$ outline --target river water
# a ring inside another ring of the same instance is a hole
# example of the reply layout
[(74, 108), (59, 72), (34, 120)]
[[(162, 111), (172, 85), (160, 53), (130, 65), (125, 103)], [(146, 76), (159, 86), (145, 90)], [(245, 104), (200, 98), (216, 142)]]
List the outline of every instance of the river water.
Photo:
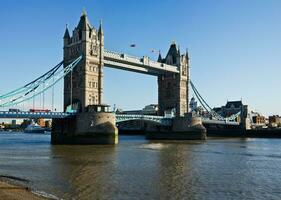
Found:
[(113, 146), (98, 145), (80, 146), (56, 146), (50, 145), (50, 135), (43, 135), (16, 133), (6, 133), (0, 132), (0, 175), (9, 175), (29, 180), (26, 184), (36, 191), (41, 191), (55, 196), (60, 199), (167, 199), (281, 199), (281, 139), (218, 139), (212, 138), (204, 142), (198, 141), (148, 141), (142, 136), (119, 136), (119, 145)]

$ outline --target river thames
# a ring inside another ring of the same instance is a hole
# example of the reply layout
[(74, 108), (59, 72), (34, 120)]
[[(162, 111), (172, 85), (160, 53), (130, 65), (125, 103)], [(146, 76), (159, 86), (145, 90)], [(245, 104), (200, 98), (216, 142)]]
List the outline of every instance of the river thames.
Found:
[(142, 136), (119, 136), (119, 145), (113, 146), (98, 145), (80, 146), (50, 146), (50, 135), (43, 135), (16, 133), (0, 133), (0, 175), (16, 177), (27, 180), (23, 183), (35, 191), (48, 194), (58, 199), (194, 199), (281, 199), (281, 139), (218, 139), (212, 138), (205, 141), (187, 141), (183, 142), (173, 141), (148, 141)]

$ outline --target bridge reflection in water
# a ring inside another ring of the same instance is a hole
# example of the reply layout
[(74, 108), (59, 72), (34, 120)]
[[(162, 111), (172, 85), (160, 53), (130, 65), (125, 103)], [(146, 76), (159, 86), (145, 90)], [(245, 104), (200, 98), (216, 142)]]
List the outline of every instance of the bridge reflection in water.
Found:
[(61, 199), (226, 199), (276, 199), (280, 199), (281, 193), (279, 189), (281, 184), (281, 140), (256, 139), (212, 139), (205, 141), (182, 141), (178, 142), (166, 141), (157, 141), (153, 142), (145, 140), (143, 136), (120, 136), (120, 145), (88, 145), (84, 146), (50, 145), (50, 135), (36, 135), (16, 134), (0, 134), (0, 161), (1, 165), (0, 174), (11, 175), (28, 179), (28, 187), (54, 195)]

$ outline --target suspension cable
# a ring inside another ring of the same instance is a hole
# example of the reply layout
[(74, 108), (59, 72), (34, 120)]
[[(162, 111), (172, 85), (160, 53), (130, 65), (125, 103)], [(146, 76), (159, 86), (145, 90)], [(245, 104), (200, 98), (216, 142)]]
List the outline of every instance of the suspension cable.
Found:
[(63, 62), (60, 62), (60, 63), (44, 74), (38, 78), (21, 87), (14, 90), (5, 94), (1, 95), (0, 94), (0, 99), (4, 99), (12, 96), (23, 92), (31, 88), (40, 84), (42, 79), (45, 77), (46, 77), (45, 80), (52, 76), (58, 69), (62, 66)]
[(73, 75), (73, 70), (71, 70), (70, 77), (70, 104), (71, 108), (70, 108), (72, 111), (72, 102), (73, 104), (72, 100), (73, 90), (72, 92), (73, 88), (73, 81), (72, 83), (73, 79), (72, 81)]
[(212, 109), (207, 103), (204, 99), (200, 94), (193, 83), (192, 83), (191, 79), (190, 81), (191, 87), (200, 103), (207, 112), (212, 116), (220, 120), (234, 120), (242, 113), (240, 112), (236, 113), (229, 117), (225, 118), (223, 117)]
[[(52, 87), (52, 111), (54, 111), (54, 84)], [(54, 76), (52, 82), (53, 84), (54, 82)]]
[[(66, 67), (60, 70), (56, 69), (54, 70), (56, 71), (52, 71), (52, 75), (51, 77), (49, 73), (48, 75), (44, 80), (44, 82), (40, 81), (39, 84), (36, 84), (29, 88), (28, 91), (17, 92), (15, 93), (19, 95), (15, 97), (15, 94), (13, 94), (11, 99), (3, 102), (1, 101), (0, 107), (6, 107), (15, 105), (33, 98), (36, 96), (40, 95), (54, 85), (63, 78), (69, 73), (70, 73), (73, 68), (75, 68), (82, 58), (82, 56), (80, 56), (74, 60)], [(50, 82), (50, 81), (52, 77), (53, 77), (54, 82)], [(42, 88), (43, 82), (46, 86)], [(7, 93), (11, 95), (11, 92)]]

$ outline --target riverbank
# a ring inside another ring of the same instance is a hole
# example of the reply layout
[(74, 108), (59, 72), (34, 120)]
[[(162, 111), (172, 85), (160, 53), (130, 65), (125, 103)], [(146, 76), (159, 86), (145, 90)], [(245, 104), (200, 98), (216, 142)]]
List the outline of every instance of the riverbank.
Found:
[(42, 197), (35, 194), (31, 192), (29, 188), (27, 187), (22, 186), (9, 183), (3, 180), (0, 180), (0, 199), (7, 200), (46, 200), (47, 198)]

